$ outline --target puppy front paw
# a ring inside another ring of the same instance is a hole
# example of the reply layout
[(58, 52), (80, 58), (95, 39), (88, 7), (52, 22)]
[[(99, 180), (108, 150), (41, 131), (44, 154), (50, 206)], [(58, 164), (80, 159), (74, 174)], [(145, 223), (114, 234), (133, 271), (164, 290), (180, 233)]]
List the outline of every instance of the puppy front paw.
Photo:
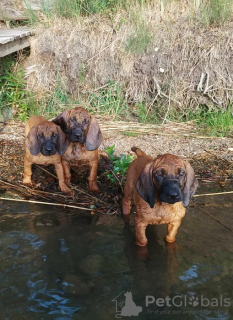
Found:
[(76, 192), (72, 190), (64, 184), (65, 185), (60, 186), (61, 191), (64, 193), (69, 194), (73, 197), (74, 197), (75, 193)]
[(175, 236), (174, 238), (172, 238), (167, 235), (165, 239), (165, 241), (170, 242), (168, 243), (172, 243), (176, 241), (176, 240)]
[(90, 192), (98, 193), (102, 193), (101, 192), (96, 183), (94, 185), (94, 183), (90, 185), (89, 184), (89, 188)]
[(29, 178), (24, 178), (23, 181), (23, 183), (25, 186), (32, 187), (32, 180)]
[(143, 247), (147, 245), (148, 241), (146, 240), (136, 240), (136, 245), (141, 246), (139, 247)]

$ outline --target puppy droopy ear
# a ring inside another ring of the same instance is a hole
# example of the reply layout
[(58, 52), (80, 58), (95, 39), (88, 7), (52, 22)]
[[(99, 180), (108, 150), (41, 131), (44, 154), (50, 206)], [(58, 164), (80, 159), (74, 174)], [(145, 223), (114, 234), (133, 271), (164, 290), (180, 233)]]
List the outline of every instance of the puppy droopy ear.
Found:
[(39, 143), (37, 137), (37, 130), (38, 130), (37, 126), (35, 126), (31, 128), (25, 141), (25, 143), (29, 150), (32, 155), (37, 156), (40, 152), (40, 148)]
[(88, 131), (87, 133), (86, 140), (84, 146), (86, 150), (91, 151), (96, 150), (100, 145), (103, 139), (102, 134), (100, 130), (99, 125), (96, 119), (92, 116), (91, 117), (91, 118)]
[(195, 173), (193, 169), (188, 161), (184, 161), (186, 169), (186, 181), (185, 186), (183, 192), (183, 200), (182, 202), (184, 207), (187, 207), (189, 204), (191, 199), (195, 193), (196, 190), (198, 186), (198, 182), (195, 176)]
[(64, 112), (60, 114), (53, 120), (51, 121), (54, 123), (61, 127), (61, 128), (65, 133), (69, 133), (68, 130), (67, 124), (69, 116), (69, 115), (68, 111), (64, 111)]
[(145, 201), (149, 204), (151, 208), (153, 208), (155, 204), (155, 199), (156, 197), (155, 192), (155, 188), (152, 175), (153, 175), (153, 170), (154, 162), (150, 162), (145, 166), (136, 182), (136, 189), (137, 191), (144, 201)]
[(58, 147), (57, 151), (59, 155), (63, 155), (67, 149), (69, 144), (69, 140), (67, 138), (65, 134), (59, 126), (57, 126), (58, 138)]

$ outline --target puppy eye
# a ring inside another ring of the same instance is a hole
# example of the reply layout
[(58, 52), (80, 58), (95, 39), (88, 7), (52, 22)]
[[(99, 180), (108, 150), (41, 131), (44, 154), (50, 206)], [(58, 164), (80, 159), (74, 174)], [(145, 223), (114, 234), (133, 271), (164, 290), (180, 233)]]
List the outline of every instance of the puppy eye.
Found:
[(53, 132), (52, 135), (52, 137), (57, 137), (57, 134)]
[(69, 123), (75, 122), (76, 120), (75, 116), (73, 117), (68, 119)]
[(38, 136), (39, 138), (43, 138), (43, 133), (39, 133)]
[(184, 170), (180, 168), (179, 171), (179, 175), (181, 176), (185, 176), (185, 171)]
[(156, 173), (157, 176), (162, 176), (163, 175), (163, 171), (161, 170), (157, 170)]

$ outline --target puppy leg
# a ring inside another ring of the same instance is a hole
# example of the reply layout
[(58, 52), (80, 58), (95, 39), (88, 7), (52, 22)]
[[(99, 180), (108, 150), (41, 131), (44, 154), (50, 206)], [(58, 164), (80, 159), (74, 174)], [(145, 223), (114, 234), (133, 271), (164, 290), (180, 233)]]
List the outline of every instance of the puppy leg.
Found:
[(90, 170), (89, 181), (89, 189), (90, 191), (99, 193), (101, 192), (98, 187), (97, 184), (97, 177), (98, 161), (98, 157), (97, 159), (89, 163)]
[(130, 220), (131, 201), (132, 195), (130, 186), (127, 179), (126, 184), (124, 190), (123, 207), (123, 219), (126, 220)]
[(64, 172), (65, 180), (67, 186), (71, 185), (70, 184), (71, 178), (70, 170), (70, 166), (68, 162), (63, 160), (62, 159), (62, 164)]
[(73, 191), (68, 187), (67, 186), (65, 182), (64, 175), (64, 173), (62, 163), (56, 163), (55, 166), (55, 170), (58, 178), (59, 184), (59, 186), (62, 192), (72, 194), (70, 195), (74, 195), (74, 191)]
[(26, 157), (24, 159), (24, 173), (23, 184), (28, 186), (32, 186), (32, 179), (31, 181), (32, 169), (31, 171), (32, 164), (30, 161), (29, 163)]
[(167, 234), (165, 240), (168, 242), (172, 242), (176, 241), (176, 235), (182, 219), (177, 221), (176, 221), (172, 223), (168, 223), (167, 228)]
[(146, 246), (148, 241), (145, 234), (146, 228), (148, 224), (136, 218), (135, 219), (135, 223), (136, 239), (136, 244), (139, 246)]

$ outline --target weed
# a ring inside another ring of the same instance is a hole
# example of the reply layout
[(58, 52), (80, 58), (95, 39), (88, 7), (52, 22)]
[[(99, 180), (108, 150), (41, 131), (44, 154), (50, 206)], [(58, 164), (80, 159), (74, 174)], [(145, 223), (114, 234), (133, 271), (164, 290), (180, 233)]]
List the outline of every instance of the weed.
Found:
[(109, 82), (107, 87), (103, 89), (100, 89), (97, 93), (93, 93), (89, 95), (88, 99), (89, 103), (89, 109), (94, 112), (101, 114), (109, 115), (111, 116), (113, 120), (117, 120), (120, 116), (124, 116), (126, 119), (128, 114), (129, 116), (128, 104), (125, 97), (124, 96), (123, 92), (123, 88), (113, 82)]
[(116, 182), (118, 181), (122, 189), (122, 186), (126, 171), (127, 171), (129, 164), (133, 161), (134, 157), (134, 156), (129, 154), (125, 154), (120, 157), (118, 157), (114, 155), (114, 151), (115, 145), (112, 146), (104, 150), (108, 155), (111, 162), (112, 162), (113, 168), (112, 170), (107, 173), (107, 177), (109, 178), (111, 182)]

